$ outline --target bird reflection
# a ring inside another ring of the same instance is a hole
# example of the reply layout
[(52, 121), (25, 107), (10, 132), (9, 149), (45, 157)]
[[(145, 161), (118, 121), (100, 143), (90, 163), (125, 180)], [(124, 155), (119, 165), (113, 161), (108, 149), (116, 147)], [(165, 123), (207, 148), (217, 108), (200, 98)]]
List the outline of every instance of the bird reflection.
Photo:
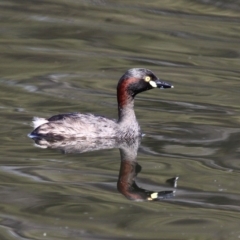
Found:
[[(126, 141), (120, 141), (117, 139), (92, 139), (76, 138), (63, 140), (59, 140), (40, 138), (34, 138), (35, 145), (42, 148), (48, 148), (61, 150), (64, 153), (80, 153), (93, 151), (106, 149), (119, 148), (120, 152), (121, 161), (117, 186), (118, 191), (130, 200), (139, 201), (154, 201), (173, 197), (176, 190), (168, 191), (159, 191), (161, 192), (152, 191), (139, 187), (136, 183), (136, 179), (137, 175), (141, 172), (142, 168), (137, 162), (137, 153), (141, 142), (141, 138), (137, 138)], [(170, 178), (166, 182), (176, 189), (178, 177)]]

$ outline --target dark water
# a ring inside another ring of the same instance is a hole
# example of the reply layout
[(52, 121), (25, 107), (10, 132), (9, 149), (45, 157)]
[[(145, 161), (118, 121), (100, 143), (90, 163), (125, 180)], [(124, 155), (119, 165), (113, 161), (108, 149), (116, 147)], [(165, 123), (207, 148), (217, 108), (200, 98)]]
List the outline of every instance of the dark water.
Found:
[[(240, 40), (240, 1), (204, 1), (172, 0), (143, 2), (135, 1), (71, 1), (58, 0), (32, 1), (6, 0), (0, 2), (0, 99), (1, 123), (0, 146), (1, 150), (0, 167), (0, 239), (188, 239), (240, 239), (240, 188), (238, 184), (240, 177)], [(147, 67), (163, 79), (172, 83), (176, 88), (165, 91), (153, 90), (139, 95), (136, 100), (136, 113), (145, 136), (141, 144), (137, 159), (142, 168), (136, 180), (137, 186), (152, 191), (174, 190), (165, 180), (179, 176), (178, 185), (175, 197), (155, 202), (151, 201), (137, 202), (129, 200), (116, 189), (120, 165), (119, 149), (109, 149), (78, 154), (63, 154), (58, 150), (36, 148), (27, 136), (31, 129), (30, 123), (33, 116), (47, 117), (62, 112), (78, 111), (100, 113), (109, 117), (117, 117), (115, 91), (117, 80), (126, 70), (133, 67)]]

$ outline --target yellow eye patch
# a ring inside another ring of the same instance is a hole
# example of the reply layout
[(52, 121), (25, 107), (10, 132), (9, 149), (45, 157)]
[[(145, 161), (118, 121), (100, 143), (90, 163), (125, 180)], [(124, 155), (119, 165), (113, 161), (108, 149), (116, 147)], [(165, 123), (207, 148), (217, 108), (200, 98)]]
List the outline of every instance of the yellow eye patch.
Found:
[(149, 83), (152, 87), (156, 88), (157, 86), (156, 82), (154, 81), (150, 81)]
[(149, 82), (151, 79), (151, 77), (147, 76), (146, 76), (144, 80), (147, 82)]

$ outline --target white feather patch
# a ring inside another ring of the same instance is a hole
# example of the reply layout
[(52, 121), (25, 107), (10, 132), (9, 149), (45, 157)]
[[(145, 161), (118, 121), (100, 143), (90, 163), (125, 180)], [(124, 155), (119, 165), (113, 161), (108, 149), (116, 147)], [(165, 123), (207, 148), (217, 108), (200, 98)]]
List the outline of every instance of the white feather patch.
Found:
[(34, 128), (34, 129), (40, 126), (41, 125), (49, 122), (47, 119), (43, 118), (34, 117), (32, 123), (32, 124)]
[(152, 87), (156, 88), (157, 86), (157, 85), (155, 81), (149, 81), (149, 83)]

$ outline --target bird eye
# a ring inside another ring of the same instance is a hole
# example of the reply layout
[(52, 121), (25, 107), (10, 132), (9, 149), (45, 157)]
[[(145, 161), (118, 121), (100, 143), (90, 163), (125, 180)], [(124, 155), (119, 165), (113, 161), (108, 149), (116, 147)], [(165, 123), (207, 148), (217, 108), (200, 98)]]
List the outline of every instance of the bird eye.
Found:
[(148, 76), (146, 76), (144, 80), (147, 82), (148, 82), (152, 79)]

